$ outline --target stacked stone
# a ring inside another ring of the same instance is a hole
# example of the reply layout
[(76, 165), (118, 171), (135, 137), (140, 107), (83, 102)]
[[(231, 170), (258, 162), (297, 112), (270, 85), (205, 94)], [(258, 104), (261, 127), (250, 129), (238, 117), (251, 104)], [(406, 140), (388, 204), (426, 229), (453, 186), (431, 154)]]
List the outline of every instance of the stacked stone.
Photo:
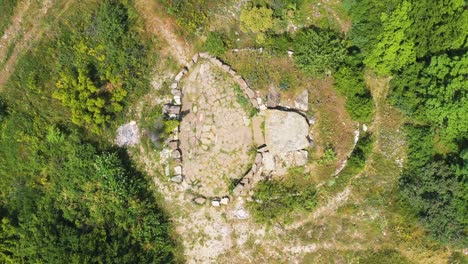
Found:
[(234, 188), (233, 193), (234, 196), (246, 196), (250, 191), (257, 183), (263, 179), (262, 175), (263, 169), (263, 155), (267, 149), (263, 147), (258, 149), (256, 155), (254, 163), (251, 168)]

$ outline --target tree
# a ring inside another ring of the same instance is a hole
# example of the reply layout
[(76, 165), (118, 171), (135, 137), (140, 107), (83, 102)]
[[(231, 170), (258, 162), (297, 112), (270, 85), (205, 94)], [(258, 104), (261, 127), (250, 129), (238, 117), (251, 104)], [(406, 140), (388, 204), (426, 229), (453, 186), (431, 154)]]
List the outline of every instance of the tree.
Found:
[(421, 62), (406, 68), (401, 74), (396, 76), (392, 82), (392, 86), (394, 90), (392, 97), (394, 102), (411, 116), (416, 119), (433, 125), (447, 143), (459, 138), (467, 137), (468, 126), (467, 122), (459, 122), (468, 118), (468, 92), (466, 88), (468, 84), (466, 77), (468, 73), (468, 54), (461, 56), (454, 56), (444, 55), (432, 57), (430, 63)]
[(379, 74), (383, 75), (388, 74), (393, 70), (397, 70), (407, 65), (416, 61), (416, 56), (414, 39), (410, 38), (408, 34), (408, 30), (413, 23), (409, 16), (410, 11), (412, 6), (408, 1), (403, 1), (394, 12), (389, 15), (385, 14), (382, 14), (381, 19), (383, 26), (382, 32), (377, 38), (377, 43), (375, 46), (365, 59), (364, 63), (375, 70)]
[(296, 64), (305, 72), (314, 76), (318, 76), (327, 72), (328, 71), (334, 71), (344, 60), (346, 56), (346, 50), (343, 44), (343, 42), (339, 34), (333, 31), (325, 29), (320, 29), (316, 28), (300, 32), (294, 40), (294, 55)]

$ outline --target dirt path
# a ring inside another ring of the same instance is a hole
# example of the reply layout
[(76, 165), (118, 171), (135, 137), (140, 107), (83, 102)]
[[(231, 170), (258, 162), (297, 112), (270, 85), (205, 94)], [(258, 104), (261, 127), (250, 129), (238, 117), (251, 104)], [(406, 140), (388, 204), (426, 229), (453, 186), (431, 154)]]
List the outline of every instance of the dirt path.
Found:
[[(38, 9), (29, 1), (21, 2), (18, 6), (12, 19), (12, 23), (5, 32), (0, 41), (0, 63), (4, 63), (0, 71), (0, 91), (8, 79), (13, 71), (18, 58), (21, 53), (29, 49), (35, 41), (40, 38), (45, 31), (40, 22), (47, 15), (49, 10), (55, 2), (51, 0), (47, 0), (42, 2)], [(8, 50), (11, 45), (14, 45), (13, 50), (9, 55)], [(26, 23), (27, 19), (33, 20)], [(27, 25), (32, 22), (31, 26)]]
[(136, 0), (135, 5), (144, 20), (146, 24), (146, 28), (153, 34), (167, 43), (163, 49), (163, 53), (169, 54), (175, 58), (179, 64), (184, 65), (187, 63), (192, 53), (191, 47), (181, 38), (174, 33), (174, 22), (169, 18), (163, 15), (163, 8), (156, 1), (148, 0)]

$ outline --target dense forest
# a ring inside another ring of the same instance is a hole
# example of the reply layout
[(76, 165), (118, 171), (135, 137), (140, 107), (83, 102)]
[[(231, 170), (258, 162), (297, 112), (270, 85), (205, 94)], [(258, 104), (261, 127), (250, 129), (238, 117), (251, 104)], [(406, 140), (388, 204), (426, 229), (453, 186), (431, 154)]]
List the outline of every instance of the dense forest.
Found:
[(148, 82), (148, 66), (151, 59), (147, 45), (135, 30), (135, 12), (130, 5), (119, 1), (107, 0), (97, 4), (77, 3), (74, 7), (78, 12), (59, 18), (54, 32), (40, 40), (39, 44), (20, 58), (15, 70), (6, 86), (2, 89), (0, 99), (0, 190), (1, 240), (0, 263), (169, 263), (173, 261), (175, 244), (171, 235), (171, 227), (165, 214), (158, 204), (154, 188), (145, 175), (135, 169), (125, 152), (108, 145), (102, 136), (128, 101), (128, 93), (143, 92)]
[[(14, 69), (0, 92), (0, 263), (173, 263), (178, 261), (179, 247), (168, 214), (162, 207), (158, 192), (148, 175), (138, 169), (125, 150), (113, 146), (111, 138), (120, 120), (124, 119), (130, 105), (149, 90), (153, 66), (160, 63), (151, 39), (142, 33), (142, 23), (132, 1), (119, 0), (72, 2), (72, 8), (56, 18), (47, 20), (49, 30), (28, 50), (19, 56)], [(299, 28), (293, 33), (283, 30), (286, 22), (308, 0), (253, 0), (240, 7), (239, 30), (253, 38), (248, 47), (262, 48), (271, 58), (293, 52), (292, 63), (305, 78), (321, 79), (330, 78), (337, 93), (345, 99), (345, 110), (352, 120), (361, 124), (371, 124), (375, 117), (376, 103), (364, 76), (370, 73), (382, 78), (389, 78), (390, 91), (386, 100), (403, 114), (406, 143), (406, 158), (394, 192), (397, 210), (414, 217), (423, 228), (427, 237), (439, 245), (462, 249), (468, 246), (468, 16), (466, 0), (343, 0), (340, 4), (351, 21), (349, 31), (344, 32), (326, 23)], [(228, 50), (235, 48), (238, 35), (209, 28), (210, 10), (216, 10), (231, 1), (158, 0), (177, 24), (179, 32), (184, 38), (199, 44), (197, 49), (209, 52), (226, 62)], [(287, 223), (298, 212), (312, 212), (317, 204), (317, 190), (292, 182), (265, 181), (257, 186), (255, 197), (265, 202), (250, 204), (249, 209), (260, 224), (273, 224), (280, 219)], [(363, 133), (338, 181), (362, 172), (372, 150), (372, 133)], [(245, 79), (260, 86), (269, 81), (275, 80), (282, 91), (287, 91), (301, 80), (294, 75), (261, 77), (249, 72)], [(0, 36), (5, 31), (18, 1), (0, 1)], [(374, 252), (364, 263), (385, 263), (378, 261), (395, 257), (401, 263), (410, 263), (392, 251), (384, 256)], [(330, 146), (329, 159), (334, 160), (335, 154)], [(300, 169), (290, 173), (302, 178)], [(326, 157), (318, 162), (328, 162)]]

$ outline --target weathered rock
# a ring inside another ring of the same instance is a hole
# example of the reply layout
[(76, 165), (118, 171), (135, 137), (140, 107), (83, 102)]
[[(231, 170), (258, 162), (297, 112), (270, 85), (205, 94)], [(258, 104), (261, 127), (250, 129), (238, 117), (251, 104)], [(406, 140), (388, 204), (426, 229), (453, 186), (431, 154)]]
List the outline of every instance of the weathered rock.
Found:
[(174, 171), (175, 175), (182, 175), (182, 166), (178, 165), (180, 166), (176, 166), (174, 167)]
[(269, 152), (264, 152), (266, 153), (263, 153), (262, 161), (264, 169), (264, 170), (269, 171), (274, 171), (275, 169), (275, 159), (273, 154)]
[(240, 182), (243, 186), (244, 184), (244, 186), (249, 184), (249, 179), (246, 177), (244, 177)]
[(181, 104), (181, 96), (176, 96), (178, 95), (174, 96), (174, 104), (178, 106), (182, 105)]
[(139, 143), (140, 141), (140, 136), (138, 127), (135, 121), (132, 121), (128, 123), (121, 126), (117, 129), (117, 134), (116, 139), (115, 141), (118, 146), (133, 146)]
[(210, 53), (204, 52), (200, 52), (199, 55), (200, 59), (201, 58), (207, 59), (211, 57), (209, 54)]
[(177, 82), (173, 82), (170, 86), (171, 89), (174, 89), (178, 88), (178, 83)]
[(183, 176), (181, 175), (177, 175), (173, 177), (172, 176), (171, 181), (177, 183), (181, 183), (183, 180)]
[(266, 144), (269, 148), (269, 151), (273, 154), (279, 154), (297, 150), (305, 149), (309, 146), (309, 142), (307, 138), (309, 127), (305, 118), (298, 113), (271, 109), (267, 111), (265, 124)]
[(171, 89), (171, 94), (174, 96), (180, 96), (178, 97), (182, 96), (181, 90), (176, 88), (175, 89)]
[(225, 72), (228, 72), (230, 68), (228, 65), (222, 65), (221, 69), (222, 68)]
[(179, 141), (177, 140), (171, 140), (171, 142), (170, 140), (168, 144), (169, 148), (172, 148), (170, 149), (174, 150), (178, 149), (179, 145)]
[(226, 196), (222, 198), (221, 197), (220, 204), (225, 205), (227, 205), (228, 204), (230, 200), (229, 201), (229, 197)]
[(211, 205), (215, 207), (219, 207), (220, 205), (220, 200), (216, 198), (214, 199), (212, 199), (211, 204)]
[(233, 195), (236, 196), (241, 196), (243, 194), (244, 190), (244, 186), (240, 184), (238, 184), (233, 190)]
[(193, 200), (194, 203), (202, 205), (203, 204), (206, 202), (206, 198), (202, 197), (198, 197), (194, 199)]
[(264, 111), (267, 110), (267, 106), (264, 104), (260, 105), (258, 106), (260, 107), (258, 107), (260, 111)]
[(179, 82), (185, 74), (186, 72), (187, 74), (187, 69), (185, 68), (179, 72), (174, 78), (174, 79), (175, 82)]
[(267, 150), (268, 152), (268, 147), (265, 145), (261, 146), (257, 149), (257, 152), (262, 153), (266, 152)]
[(251, 99), (255, 98), (255, 93), (252, 89), (247, 86), (244, 91), (248, 98)]
[(260, 165), (262, 162), (262, 154), (258, 152), (256, 153), (255, 162), (254, 162), (257, 166), (261, 166)]
[(299, 94), (296, 98), (294, 102), (294, 104), (295, 108), (301, 111), (307, 112), (308, 110), (308, 92), (309, 91), (305, 90)]
[(308, 158), (308, 152), (305, 150), (300, 150), (295, 152), (294, 153), (294, 160), (295, 166), (303, 166), (307, 164)]
[(180, 159), (181, 157), (181, 153), (179, 149), (175, 149), (172, 153), (172, 158), (175, 159)]
[(280, 94), (277, 90), (274, 85), (270, 85), (269, 90), (269, 92), (267, 96), (267, 106), (270, 107), (276, 107), (280, 104), (280, 100), (281, 98)]
[(176, 117), (180, 114), (181, 108), (181, 106), (179, 105), (173, 105), (165, 104), (163, 108), (163, 113), (171, 117)]
[(192, 57), (192, 61), (195, 63), (197, 63), (199, 58), (199, 54), (197, 53)]

